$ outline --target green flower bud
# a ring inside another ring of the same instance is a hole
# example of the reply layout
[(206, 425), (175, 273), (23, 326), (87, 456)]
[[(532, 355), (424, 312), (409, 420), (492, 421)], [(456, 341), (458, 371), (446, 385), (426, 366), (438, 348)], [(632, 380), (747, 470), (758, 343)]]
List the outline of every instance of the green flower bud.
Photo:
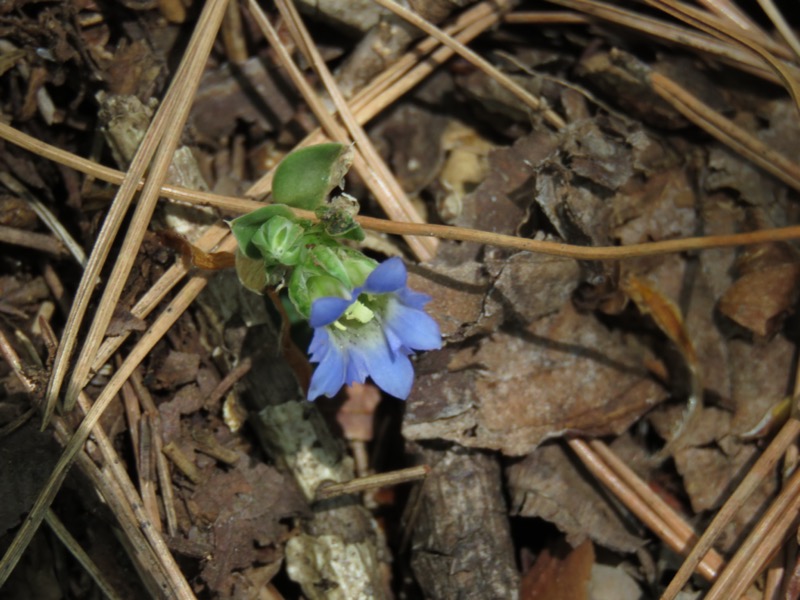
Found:
[(299, 261), (303, 248), (300, 240), (305, 233), (305, 229), (292, 220), (279, 216), (274, 216), (261, 226), (251, 239), (251, 243), (260, 250), (265, 259), (293, 267)]
[(253, 237), (265, 223), (275, 216), (280, 216), (286, 219), (297, 221), (292, 211), (285, 206), (279, 205), (268, 205), (253, 212), (234, 219), (228, 223), (242, 253), (249, 258), (257, 259), (262, 257), (262, 253), (252, 242)]
[(287, 155), (276, 169), (272, 185), (272, 195), (275, 202), (309, 210), (313, 210), (322, 204), (330, 192), (339, 185), (352, 164), (353, 158), (352, 147), (337, 143), (327, 143), (300, 149)]

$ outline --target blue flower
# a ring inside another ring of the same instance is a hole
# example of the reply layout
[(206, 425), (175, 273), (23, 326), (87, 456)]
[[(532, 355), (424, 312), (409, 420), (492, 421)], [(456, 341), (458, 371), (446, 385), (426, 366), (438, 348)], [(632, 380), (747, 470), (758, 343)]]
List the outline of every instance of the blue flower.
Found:
[(399, 399), (406, 399), (411, 391), (414, 375), (413, 367), (409, 358), (416, 350), (433, 350), (441, 347), (441, 335), (437, 322), (422, 310), (430, 297), (407, 288), (407, 274), (405, 266), (400, 258), (391, 258), (376, 267), (368, 276), (363, 285), (354, 289), (349, 297), (321, 297), (313, 301), (309, 322), (315, 331), (309, 348), (310, 361), (319, 364), (312, 377), (308, 397), (313, 400), (322, 395), (333, 397), (344, 384), (364, 383), (368, 376), (383, 390)]

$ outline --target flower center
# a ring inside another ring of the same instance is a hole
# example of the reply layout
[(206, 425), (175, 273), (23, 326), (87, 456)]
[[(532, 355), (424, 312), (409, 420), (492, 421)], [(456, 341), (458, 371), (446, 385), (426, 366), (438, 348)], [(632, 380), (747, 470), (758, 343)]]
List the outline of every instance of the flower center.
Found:
[(357, 327), (371, 322), (375, 317), (375, 312), (379, 307), (379, 302), (374, 294), (361, 294), (358, 299), (349, 306), (338, 320), (332, 324), (341, 331), (347, 330), (349, 325)]
[(344, 313), (344, 318), (348, 320), (354, 320), (362, 323), (367, 323), (374, 318), (374, 311), (359, 299), (352, 303)]

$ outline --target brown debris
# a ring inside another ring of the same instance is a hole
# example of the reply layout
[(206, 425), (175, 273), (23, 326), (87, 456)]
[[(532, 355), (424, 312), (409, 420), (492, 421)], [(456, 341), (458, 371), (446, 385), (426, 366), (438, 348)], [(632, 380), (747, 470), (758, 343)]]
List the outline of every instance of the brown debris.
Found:
[(263, 464), (246, 465), (247, 461), (241, 461), (230, 471), (213, 470), (186, 500), (192, 522), (184, 524), (183, 529), (188, 540), (207, 549), (200, 575), (210, 589), (224, 598), (232, 597), (232, 589), (236, 580), (235, 573), (256, 564), (276, 563), (282, 560), (282, 545), (289, 531), (283, 521), (306, 512), (305, 504), (299, 491), (276, 470)]
[(194, 127), (203, 137), (214, 140), (230, 135), (240, 120), (254, 124), (264, 132), (272, 131), (286, 124), (295, 114), (294, 98), (287, 96), (285, 84), (279, 79), (276, 72), (267, 70), (260, 59), (254, 57), (239, 65), (225, 64), (213, 70), (206, 71), (201, 82), (194, 102), (191, 121)]
[(742, 326), (760, 336), (771, 337), (778, 331), (785, 316), (793, 310), (800, 293), (800, 263), (795, 249), (785, 244), (771, 244), (773, 245), (751, 247), (742, 252), (736, 263), (737, 278), (723, 295), (718, 304), (720, 312)]
[(587, 540), (573, 549), (564, 544), (553, 549), (547, 548), (538, 556), (535, 563), (523, 576), (520, 593), (520, 600), (550, 599), (555, 600), (589, 600), (589, 585), (591, 578), (592, 568), (595, 563), (595, 553), (591, 540)]
[(509, 482), (511, 514), (530, 517), (539, 517), (555, 524), (566, 536), (568, 542), (574, 547), (589, 539), (602, 546), (628, 553), (634, 552), (643, 545), (643, 540), (629, 530), (626, 516), (620, 514), (616, 505), (610, 503), (605, 495), (599, 492), (591, 475), (575, 463), (561, 442), (552, 442), (541, 446), (523, 459), (509, 466), (506, 471)]
[(154, 374), (155, 381), (159, 387), (163, 388), (172, 389), (187, 383), (195, 381), (197, 377), (200, 361), (200, 357), (196, 354), (171, 350), (166, 357), (157, 367)]
[(500, 492), (501, 472), (497, 458), (491, 455), (454, 446), (449, 450), (418, 449), (419, 459), (432, 467), (432, 471), (422, 485), (417, 503), (418, 511), (413, 529), (411, 566), (425, 596), (433, 598), (458, 597), (497, 598), (512, 598), (518, 591), (519, 578), (514, 559), (504, 498)]
[[(559, 312), (527, 326), (499, 332), (483, 340), (474, 348), (429, 354), (421, 361), (418, 384), (409, 399), (403, 431), (411, 439), (447, 438), (467, 446), (498, 449), (509, 455), (525, 455), (545, 440), (568, 432), (587, 435), (604, 435), (621, 432), (639, 417), (666, 397), (666, 393), (648, 377), (643, 367), (641, 347), (627, 343), (619, 333), (607, 330), (593, 316), (580, 314), (567, 303)], [(425, 366), (440, 354), (446, 357), (447, 372), (425, 373)]]

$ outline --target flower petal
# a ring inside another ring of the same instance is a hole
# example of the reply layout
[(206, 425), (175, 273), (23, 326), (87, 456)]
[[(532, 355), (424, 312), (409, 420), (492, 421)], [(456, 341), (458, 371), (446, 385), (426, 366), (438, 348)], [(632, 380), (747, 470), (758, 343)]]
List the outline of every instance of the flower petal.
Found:
[[(321, 354), (319, 364), (312, 375), (307, 398), (312, 401), (321, 395), (331, 397), (335, 395), (345, 382), (345, 355), (336, 345), (329, 343), (318, 349)], [(315, 341), (317, 333), (324, 330), (318, 329), (315, 333)]]
[(441, 333), (438, 323), (426, 313), (403, 305), (396, 301), (388, 302), (386, 318), (386, 325), (402, 342), (405, 347), (416, 350), (432, 350), (441, 348), (442, 342)]
[(355, 381), (363, 382), (368, 374), (379, 387), (391, 395), (401, 398), (406, 398), (410, 392), (413, 381), (413, 368), (405, 353), (392, 352), (380, 327), (376, 327), (377, 332), (381, 334), (378, 341), (372, 335), (367, 343), (354, 343), (348, 346), (349, 359), (347, 383)]
[(339, 319), (346, 309), (351, 305), (354, 300), (335, 297), (324, 297), (314, 300), (311, 309), (309, 320), (310, 327), (316, 328), (328, 325)]
[(397, 296), (402, 304), (409, 306), (412, 308), (421, 310), (433, 298), (426, 294), (417, 292), (406, 287), (407, 288), (402, 289), (397, 292)]
[(371, 369), (371, 376), (376, 385), (383, 390), (391, 395), (403, 400), (407, 398), (412, 388), (414, 379), (414, 371), (411, 362), (407, 356), (403, 354), (395, 354), (394, 359), (388, 367), (376, 368)]
[(398, 257), (393, 257), (378, 265), (370, 274), (367, 278), (363, 287), (367, 292), (374, 293), (387, 293), (394, 292), (406, 286), (407, 276), (406, 268), (402, 260)]

